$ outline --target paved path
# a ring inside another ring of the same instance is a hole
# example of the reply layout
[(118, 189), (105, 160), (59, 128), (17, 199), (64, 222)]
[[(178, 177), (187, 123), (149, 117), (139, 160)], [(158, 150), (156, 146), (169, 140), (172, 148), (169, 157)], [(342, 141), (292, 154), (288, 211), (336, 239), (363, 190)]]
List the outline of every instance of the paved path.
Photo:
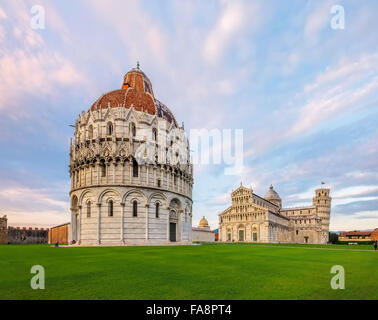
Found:
[[(357, 249), (353, 249), (339, 248), (341, 249), (335, 248), (327, 248), (311, 247), (293, 246), (286, 246), (268, 245), (251, 245), (249, 246), (258, 247), (265, 247), (283, 248), (308, 249), (328, 250), (343, 251), (352, 251), (367, 252), (371, 252), (375, 250), (372, 249), (365, 250)], [(378, 251), (376, 251), (374, 252), (378, 252)]]

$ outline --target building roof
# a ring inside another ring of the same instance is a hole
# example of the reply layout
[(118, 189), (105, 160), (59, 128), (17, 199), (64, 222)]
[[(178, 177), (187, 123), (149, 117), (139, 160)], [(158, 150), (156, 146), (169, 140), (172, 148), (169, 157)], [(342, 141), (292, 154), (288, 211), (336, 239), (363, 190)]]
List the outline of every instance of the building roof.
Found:
[(121, 89), (111, 91), (104, 94), (93, 103), (89, 111), (97, 111), (101, 109), (123, 107), (129, 109), (132, 107), (136, 110), (160, 117), (173, 124), (177, 127), (178, 125), (176, 120), (173, 114), (169, 108), (161, 102), (155, 98), (150, 80), (141, 69), (140, 71), (139, 67), (132, 69), (126, 73)]
[(59, 227), (66, 225), (70, 225), (70, 222), (66, 222), (68, 223), (65, 223), (51, 227), (50, 229), (56, 228)]
[(208, 232), (214, 233), (214, 231), (212, 231), (209, 229), (204, 228), (192, 227), (192, 231), (195, 231)]
[(352, 231), (348, 232), (342, 232), (340, 233), (340, 237), (351, 236), (370, 236), (372, 232), (373, 231), (362, 232), (364, 231)]
[(208, 228), (209, 226), (207, 219), (203, 216), (204, 217), (200, 220), (199, 225), (198, 227), (201, 228)]
[(291, 207), (283, 208), (279, 211), (289, 211), (304, 210), (314, 209), (317, 207), (313, 206), (299, 206), (297, 207)]
[(264, 198), (269, 201), (274, 200), (281, 200), (281, 199), (277, 192), (274, 190), (273, 185), (271, 185), (268, 191), (265, 195)]
[(304, 215), (300, 216), (290, 216), (286, 218), (289, 218), (289, 220), (301, 220), (314, 219), (321, 220), (321, 218), (315, 215)]

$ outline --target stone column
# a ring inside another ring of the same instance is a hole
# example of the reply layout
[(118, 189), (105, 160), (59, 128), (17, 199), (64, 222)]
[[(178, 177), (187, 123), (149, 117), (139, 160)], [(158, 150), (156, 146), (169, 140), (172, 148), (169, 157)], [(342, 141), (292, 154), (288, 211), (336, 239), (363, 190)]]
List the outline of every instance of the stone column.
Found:
[(125, 207), (125, 203), (123, 202), (120, 203), (121, 207), (121, 231), (120, 229), (121, 233), (121, 242), (124, 244), (125, 243), (124, 238), (124, 221)]
[(170, 237), (169, 239), (170, 235), (170, 231), (169, 233), (170, 229), (169, 230), (170, 226), (170, 208), (168, 207), (166, 208), (167, 212), (167, 240), (169, 243)]
[(139, 165), (138, 163), (138, 184), (141, 185), (141, 181), (142, 169), (142, 165)]
[(100, 165), (101, 164), (97, 163), (97, 185), (99, 185), (100, 170)]
[(97, 243), (100, 244), (101, 242), (100, 238), (101, 232), (101, 203), (97, 203), (98, 211), (98, 215), (97, 232)]
[(177, 224), (178, 222), (177, 229), (177, 237), (176, 241), (182, 241), (183, 235), (183, 210), (178, 210), (178, 219)]
[(122, 161), (122, 183), (120, 184), (124, 184), (125, 183), (124, 176), (125, 167), (125, 163), (126, 162)]
[(129, 162), (129, 182), (131, 183), (133, 180), (133, 175), (132, 168), (133, 166), (131, 162)]
[(76, 240), (75, 234), (76, 222), (75, 211), (72, 207), (70, 210), (71, 210), (71, 243), (74, 240)]
[(82, 207), (83, 206), (79, 205), (79, 212), (78, 223), (77, 230), (78, 228), (77, 241), (79, 245), (81, 242), (81, 228), (82, 220), (81, 222), (82, 218)]
[(146, 233), (145, 235), (147, 241), (149, 238), (149, 204), (146, 204), (146, 212), (145, 210), (146, 214)]

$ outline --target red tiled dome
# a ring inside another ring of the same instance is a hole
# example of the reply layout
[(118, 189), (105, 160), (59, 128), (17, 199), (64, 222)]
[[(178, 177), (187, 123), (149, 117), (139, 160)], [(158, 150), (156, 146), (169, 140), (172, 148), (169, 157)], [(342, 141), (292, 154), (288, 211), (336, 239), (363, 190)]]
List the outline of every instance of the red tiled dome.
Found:
[(163, 104), (154, 97), (151, 83), (147, 76), (138, 68), (133, 68), (125, 75), (122, 88), (117, 90), (111, 91), (105, 94), (95, 101), (93, 105), (91, 106), (90, 111), (95, 111), (101, 109), (121, 107), (130, 108), (132, 106), (138, 111), (142, 111), (152, 115), (156, 114), (159, 117), (163, 118), (169, 122), (174, 123), (177, 127), (177, 123), (172, 112)]

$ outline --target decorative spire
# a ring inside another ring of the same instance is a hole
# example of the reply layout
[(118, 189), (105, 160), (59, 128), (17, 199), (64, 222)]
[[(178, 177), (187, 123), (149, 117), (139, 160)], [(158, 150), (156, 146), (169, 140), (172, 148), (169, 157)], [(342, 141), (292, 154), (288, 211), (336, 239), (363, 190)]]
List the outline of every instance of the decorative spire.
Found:
[(140, 68), (140, 64), (138, 60), (137, 62), (137, 68), (139, 71)]

